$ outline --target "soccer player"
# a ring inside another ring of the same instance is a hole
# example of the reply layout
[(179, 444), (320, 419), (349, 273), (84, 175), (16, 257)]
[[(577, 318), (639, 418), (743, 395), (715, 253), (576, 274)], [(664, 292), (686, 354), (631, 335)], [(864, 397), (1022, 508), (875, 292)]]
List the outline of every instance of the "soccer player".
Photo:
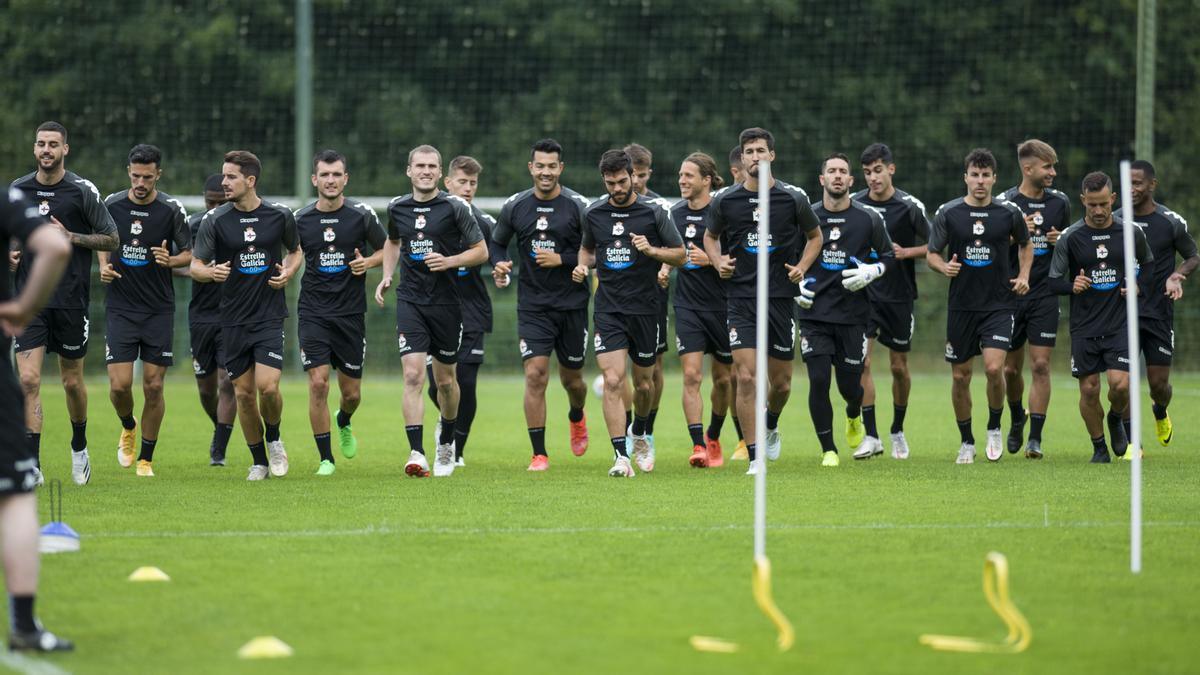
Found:
[[(1032, 251), (1028, 231), (1021, 211), (1012, 202), (992, 200), (992, 191), (996, 178), (996, 160), (988, 149), (974, 149), (964, 159), (964, 180), (968, 194), (939, 206), (932, 225), (926, 260), (932, 269), (950, 278), (945, 358), (952, 366), (952, 402), (961, 439), (956, 464), (974, 463), (975, 448), (971, 422), (972, 404), (970, 390), (974, 356), (982, 354), (987, 381), (988, 416), (986, 455), (990, 461), (998, 461), (1003, 453), (1001, 421), (1005, 391), (1004, 366), (1006, 351), (1012, 340), (1013, 320), (1013, 294), (1022, 295), (1028, 293)], [(1019, 246), (1019, 269), (1015, 278), (1011, 276), (1009, 249), (1013, 241)]]
[[(683, 410), (693, 448), (689, 464), (698, 468), (722, 466), (724, 459), (719, 437), (731, 401), (730, 390), (732, 356), (729, 345), (725, 306), (725, 289), (719, 276), (704, 251), (703, 236), (709, 221), (708, 213), (712, 192), (723, 185), (714, 160), (706, 154), (697, 152), (688, 156), (680, 165), (679, 186), (682, 199), (671, 210), (671, 217), (685, 245), (686, 261), (678, 272), (674, 302), (676, 321), (676, 344), (683, 370)], [(711, 355), (710, 365), (712, 382), (710, 419), (707, 431), (703, 426), (701, 391), (705, 353)], [(671, 266), (663, 264), (659, 276), (669, 273)]]
[(589, 439), (584, 409), (588, 389), (581, 375), (588, 342), (587, 308), (590, 296), (586, 280), (572, 278), (578, 266), (587, 200), (559, 183), (565, 166), (561, 144), (552, 139), (541, 139), (532, 146), (528, 167), (534, 187), (511, 196), (503, 206), (492, 236), (498, 250), (493, 272), (498, 288), (506, 285), (513, 266), (506, 253), (510, 239), (516, 236), (520, 266), (518, 270), (518, 335), (525, 377), (524, 410), (533, 453), (529, 471), (544, 471), (549, 467), (545, 440), (546, 412), (545, 392), (548, 385), (551, 351), (557, 355), (559, 379), (568, 396), (569, 445), (574, 455), (581, 456), (587, 451)]
[[(1142, 293), (1139, 299), (1139, 323), (1140, 347), (1144, 355), (1158, 442), (1164, 446), (1170, 445), (1173, 435), (1173, 425), (1167, 411), (1173, 393), (1169, 379), (1174, 349), (1173, 319), (1175, 302), (1183, 296), (1183, 283), (1200, 264), (1196, 243), (1187, 229), (1187, 223), (1182, 216), (1154, 200), (1157, 182), (1155, 167), (1146, 160), (1135, 160), (1131, 166), (1133, 220), (1145, 235), (1154, 258), (1154, 265), (1138, 278)], [(1125, 221), (1130, 220), (1123, 207), (1115, 216)], [(1183, 262), (1175, 268), (1176, 254)]]
[(455, 371), (463, 333), (462, 305), (455, 277), (458, 268), (476, 266), (487, 260), (488, 250), (468, 203), (439, 190), (441, 155), (432, 145), (420, 145), (410, 150), (406, 172), (414, 187), (411, 193), (394, 198), (389, 204), (388, 239), (384, 247), (383, 276), (375, 292), (376, 303), (384, 306), (384, 293), (391, 287), (397, 263), (402, 263), (402, 275), (396, 287), (397, 333), (404, 377), (403, 408), (410, 454), (403, 471), (410, 477), (427, 477), (430, 472), (423, 445), (424, 389), (426, 354), (433, 355), (433, 373), (437, 385), (441, 416), (433, 473), (435, 477), (451, 476), (455, 467), (454, 435), (460, 394)]
[[(809, 379), (809, 408), (822, 452), (822, 466), (838, 467), (839, 457), (832, 431), (833, 413), (830, 398), (831, 372), (835, 375), (839, 392), (845, 401), (849, 443), (859, 443), (854, 454), (856, 460), (883, 453), (878, 437), (862, 436), (863, 373), (868, 351), (867, 323), (871, 314), (871, 301), (864, 289), (897, 265), (894, 250), (884, 220), (878, 212), (851, 199), (849, 189), (854, 184), (848, 156), (834, 152), (823, 161), (819, 178), (823, 189), (822, 200), (812, 208), (821, 225), (822, 249), (806, 285), (815, 295), (811, 306), (799, 309), (801, 355), (806, 365)], [(856, 437), (851, 423), (854, 419), (860, 422)], [(868, 262), (874, 252), (878, 262)]]
[(345, 189), (349, 179), (346, 158), (335, 150), (323, 150), (314, 156), (312, 182), (318, 193), (317, 201), (295, 212), (296, 228), (305, 264), (298, 301), (298, 328), (302, 365), (308, 374), (309, 394), (309, 419), (320, 459), (317, 476), (333, 475), (336, 466), (332, 451), (328, 397), (331, 364), (338, 372), (339, 406), (336, 416), (340, 451), (348, 460), (357, 454), (357, 442), (351, 426), (351, 418), (361, 402), (361, 383), (366, 347), (364, 314), (366, 310), (365, 275), (368, 269), (381, 265), (386, 234), (374, 210), (364, 203), (346, 199)]
[[(774, 136), (765, 129), (754, 127), (742, 131), (739, 138), (746, 181), (715, 193), (710, 208), (710, 221), (704, 237), (705, 252), (726, 283), (729, 338), (733, 354), (737, 417), (747, 438), (756, 439), (755, 414), (756, 344), (756, 280), (758, 248), (765, 244), (769, 252), (767, 353), (768, 389), (766, 419), (767, 458), (777, 460), (782, 446), (777, 422), (790, 395), (796, 331), (794, 302), (808, 306), (813, 294), (801, 282), (823, 248), (819, 224), (804, 191), (771, 176), (770, 194), (770, 229), (767, 242), (759, 242), (758, 221), (759, 160), (775, 161)], [(747, 443), (750, 465), (748, 475), (759, 471), (756, 443)], [(722, 252), (722, 239), (727, 240), (728, 254)]]
[(729, 169), (732, 180), (732, 184), (737, 184), (745, 181), (745, 172), (742, 162), (742, 150), (740, 146), (735, 146), (730, 151), (728, 158)]
[[(596, 267), (599, 282), (594, 311), (594, 347), (604, 380), (603, 409), (615, 457), (609, 476), (633, 477), (625, 435), (633, 438), (633, 457), (641, 471), (652, 472), (655, 462), (654, 449), (647, 436), (647, 418), (652, 404), (654, 367), (660, 340), (656, 291), (658, 269), (662, 263), (678, 266), (684, 262), (685, 250), (679, 234), (661, 203), (639, 195), (633, 189), (633, 163), (623, 150), (606, 150), (598, 165), (609, 197), (591, 203), (585, 214), (581, 261), (572, 274), (575, 281), (582, 282), (592, 261)], [(632, 425), (626, 429), (622, 394), (626, 389), (626, 357), (633, 361), (634, 396)]]
[(116, 253), (98, 252), (101, 281), (106, 284), (106, 360), (110, 383), (109, 397), (122, 426), (116, 455), (120, 466), (127, 468), (134, 464), (137, 421), (133, 414), (133, 393), (134, 361), (140, 358), (143, 364), (143, 400), (140, 451), (136, 454), (137, 476), (153, 477), (152, 461), (165, 410), (163, 386), (167, 368), (173, 364), (174, 311), (175, 305), (172, 270), (191, 265), (191, 236), (183, 203), (156, 188), (162, 174), (162, 152), (153, 145), (139, 144), (129, 152), (127, 169), (131, 188), (106, 197), (105, 204), (117, 227), (120, 244)]
[[(1071, 369), (1079, 382), (1081, 415), (1093, 445), (1092, 463), (1109, 463), (1111, 459), (1105, 443), (1104, 425), (1105, 417), (1099, 398), (1099, 373), (1106, 371), (1110, 409), (1107, 418), (1113, 451), (1119, 456), (1125, 455), (1129, 436), (1123, 421), (1129, 414), (1129, 378), (1130, 358), (1127, 339), (1124, 237), (1123, 228), (1130, 225), (1113, 215), (1112, 207), (1116, 200), (1110, 177), (1101, 172), (1092, 172), (1083, 179), (1081, 193), (1084, 218), (1067, 228), (1058, 238), (1048, 276), (1052, 292), (1070, 297)], [(1154, 260), (1142, 228), (1134, 228), (1135, 259), (1144, 267)]]
[[(1031, 459), (1042, 459), (1041, 437), (1051, 395), (1050, 374), (1050, 356), (1055, 343), (1059, 317), (1059, 299), (1048, 288), (1047, 277), (1054, 246), (1059, 236), (1071, 223), (1070, 202), (1066, 195), (1050, 187), (1056, 175), (1057, 154), (1051, 146), (1037, 139), (1030, 139), (1018, 145), (1017, 154), (1022, 173), (1021, 183), (1002, 194), (996, 200), (1012, 202), (1021, 210), (1030, 237), (1033, 253), (1029, 293), (1016, 299), (1012, 340), (1006, 357), (1005, 376), (1008, 402), (1012, 419), (1006, 447), (1010, 453), (1019, 452), (1024, 442), (1024, 429), (1027, 415), (1022, 401), (1024, 388), (1023, 369), (1027, 341), (1032, 379), (1029, 396), (1030, 434), (1025, 456)], [(1017, 248), (1013, 247), (1010, 258), (1017, 261)]]
[[(876, 391), (871, 372), (871, 351), (875, 340), (888, 348), (892, 378), (893, 419), (890, 431), (891, 455), (897, 459), (907, 459), (910, 451), (903, 429), (911, 387), (908, 359), (915, 323), (914, 304), (917, 294), (914, 259), (924, 257), (930, 232), (923, 202), (894, 186), (895, 162), (890, 148), (882, 143), (872, 143), (861, 153), (860, 162), (867, 188), (854, 194), (851, 198), (882, 216), (891, 240), (896, 269), (868, 287), (867, 296), (870, 301), (870, 317), (867, 324), (868, 354), (863, 370), (862, 384), (864, 392), (861, 419), (850, 419), (852, 436), (850, 444), (861, 449), (863, 454), (855, 453), (855, 459), (865, 459), (883, 452), (876, 422), (875, 407)], [(861, 433), (867, 443), (855, 443)], [(877, 254), (873, 252), (870, 259), (877, 260)]]
[[(112, 251), (118, 246), (116, 227), (94, 183), (65, 169), (65, 159), (69, 152), (67, 131), (60, 123), (49, 121), (37, 127), (34, 149), (38, 170), (14, 181), (12, 185), (38, 206), (40, 215), (46, 216), (68, 236), (72, 245), (71, 260), (53, 295), (14, 341), (18, 372), (25, 400), (26, 427), (40, 485), (40, 439), (43, 426), (43, 410), (40, 395), (42, 365), (47, 352), (59, 354), (58, 363), (72, 429), (72, 479), (80, 486), (90, 481), (90, 463), (87, 448), (87, 392), (82, 370), (89, 334), (88, 308), (93, 251)], [(21, 291), (33, 260), (24, 252), (12, 252), (9, 263), (16, 262), (15, 285)]]
[(279, 383), (283, 361), (283, 324), (287, 314), (284, 289), (303, 261), (293, 212), (282, 204), (264, 202), (256, 193), (262, 166), (258, 158), (248, 151), (236, 150), (224, 155), (222, 186), (228, 202), (206, 213), (193, 245), (192, 276), (197, 283), (221, 283), (220, 319), (224, 364), (235, 390), (239, 421), (253, 460), (246, 479), (253, 482), (286, 475), (290, 463), (279, 431), (283, 406)]
[[(742, 149), (739, 145), (732, 148), (728, 156), (729, 169), (732, 180), (731, 184), (738, 184), (745, 181), (745, 172), (742, 162)], [(729, 459), (743, 461), (748, 459), (748, 452), (741, 425), (737, 416), (736, 405), (731, 405), (731, 416), (738, 438), (738, 444)], [(731, 377), (730, 401), (736, 401), (736, 394), (737, 382), (736, 377)], [(726, 242), (722, 241), (723, 250)]]
[[(59, 225), (51, 224), (34, 204), (24, 198), (21, 190), (10, 188), (0, 199), (0, 236), (5, 241), (17, 240), (25, 253), (23, 286), (14, 298), (9, 275), (0, 275), (0, 348), (6, 367), (0, 369), (0, 546), (4, 550), (3, 568), (9, 603), (9, 649), (47, 652), (72, 650), (74, 644), (44, 629), (35, 616), (34, 610), (39, 574), (39, 529), (37, 503), (34, 489), (41, 479), (33, 449), (26, 437), (22, 395), (8, 355), (11, 337), (28, 325), (55, 291), (58, 280), (72, 259), (73, 247)], [(56, 181), (53, 189), (44, 192), (64, 190)]]

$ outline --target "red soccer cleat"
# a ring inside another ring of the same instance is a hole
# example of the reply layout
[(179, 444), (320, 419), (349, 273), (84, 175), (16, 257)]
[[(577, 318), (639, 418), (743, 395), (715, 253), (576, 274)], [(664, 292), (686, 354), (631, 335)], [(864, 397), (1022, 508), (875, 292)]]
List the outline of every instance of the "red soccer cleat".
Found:
[(705, 446), (697, 445), (693, 447), (693, 452), (689, 458), (689, 464), (695, 468), (705, 468), (709, 465), (707, 452)]
[(532, 472), (534, 471), (539, 472), (548, 470), (548, 455), (534, 455), (527, 470)]
[(707, 454), (707, 467), (717, 467), (722, 466), (724, 462), (723, 453), (719, 439), (713, 439), (706, 436)]
[(575, 456), (583, 456), (587, 450), (589, 438), (586, 421), (586, 416), (578, 422), (570, 422), (570, 444), (571, 450)]

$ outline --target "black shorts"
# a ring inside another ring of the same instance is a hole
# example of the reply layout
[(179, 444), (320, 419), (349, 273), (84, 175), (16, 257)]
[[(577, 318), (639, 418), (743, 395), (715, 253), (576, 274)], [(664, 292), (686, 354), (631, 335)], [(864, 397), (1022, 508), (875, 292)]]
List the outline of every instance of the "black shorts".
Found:
[(876, 338), (879, 343), (896, 352), (910, 352), (915, 325), (914, 306), (910, 299), (908, 302), (871, 302), (868, 322), (866, 326), (867, 337)]
[(602, 312), (594, 312), (594, 347), (597, 355), (625, 349), (635, 365), (642, 367), (650, 367), (656, 364), (659, 326), (656, 314), (636, 315)]
[(560, 366), (575, 369), (583, 368), (588, 342), (588, 324), (587, 307), (570, 310), (518, 310), (518, 327), (519, 347), (523, 361), (535, 357), (549, 356), (552, 350), (556, 355)]
[(1051, 296), (1036, 298), (1019, 298), (1014, 313), (1012, 343), (1009, 347), (1010, 351), (1022, 348), (1026, 342), (1033, 346), (1055, 347), (1059, 321), (1060, 310), (1058, 296)]
[(726, 314), (722, 312), (699, 311), (687, 308), (676, 307), (675, 313), (676, 325), (676, 339), (677, 353), (680, 355), (699, 352), (712, 355), (716, 361), (726, 364), (732, 363), (732, 356), (730, 348)]
[(27, 493), (34, 490), (36, 483), (36, 476), (34, 470), (37, 464), (29, 447), (26, 435), (23, 396), (10, 367), (7, 373), (0, 374), (0, 496)]
[(14, 339), (14, 351), (19, 352), (45, 347), (48, 353), (56, 353), (66, 359), (81, 359), (86, 355), (90, 323), (85, 309), (69, 309), (43, 308), (24, 329), (21, 335)]
[(225, 360), (221, 327), (220, 323), (190, 323), (191, 350), (192, 360), (195, 376), (200, 379), (216, 373), (219, 366), (223, 366)]
[(1148, 366), (1172, 366), (1174, 342), (1173, 320), (1152, 319), (1140, 318), (1139, 323), (1139, 346)]
[(661, 355), (667, 353), (668, 329), (669, 295), (668, 289), (662, 288), (660, 285), (657, 289), (658, 301), (658, 343), (656, 347), (656, 355)]
[(1122, 332), (1117, 334), (1100, 337), (1071, 337), (1071, 369), (1073, 377), (1080, 378), (1109, 370), (1129, 371), (1129, 355), (1127, 335)]
[(340, 372), (352, 378), (361, 378), (365, 357), (366, 345), (364, 316), (359, 314), (328, 317), (299, 316), (298, 325), (301, 364), (306, 371), (316, 367), (330, 365)]
[(129, 363), (140, 359), (144, 362), (166, 367), (173, 365), (173, 314), (126, 314), (118, 310), (108, 310), (105, 316), (106, 329), (105, 340), (105, 363)]
[[(795, 302), (792, 298), (768, 298), (768, 357), (784, 360), (794, 360), (796, 339)], [(730, 298), (727, 302), (727, 321), (730, 350), (755, 349), (756, 323), (756, 301), (752, 298)]]
[(222, 338), (224, 349), (224, 366), (231, 381), (250, 370), (255, 364), (259, 364), (281, 370), (283, 369), (284, 319), (280, 318), (244, 325), (222, 325)]
[(945, 354), (945, 360), (950, 363), (964, 363), (982, 353), (983, 348), (995, 348), (1007, 351), (1012, 341), (1013, 321), (1013, 312), (1009, 308), (987, 312), (980, 312), (957, 310), (949, 310), (947, 314), (947, 338)]
[(811, 357), (822, 356), (832, 356), (832, 365), (838, 370), (861, 373), (864, 369), (868, 343), (865, 324), (838, 324), (816, 321), (801, 321), (799, 325), (800, 345), (802, 359), (807, 362)]
[(406, 301), (398, 300), (396, 305), (398, 346), (401, 356), (411, 353), (422, 353), (430, 355), (441, 363), (450, 364), (456, 363), (463, 334), (461, 305), (420, 305)]
[(484, 360), (485, 348), (484, 344), (485, 338), (485, 333), (481, 331), (475, 331), (471, 332), (464, 332), (459, 350), (457, 362), (465, 364), (482, 364)]

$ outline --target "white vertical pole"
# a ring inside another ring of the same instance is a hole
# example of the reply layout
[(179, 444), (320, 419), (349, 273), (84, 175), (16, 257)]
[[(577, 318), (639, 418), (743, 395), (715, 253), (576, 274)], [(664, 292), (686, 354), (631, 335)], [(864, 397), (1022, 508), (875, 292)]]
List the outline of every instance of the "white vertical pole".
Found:
[(756, 561), (765, 559), (766, 475), (767, 471), (766, 448), (766, 430), (768, 329), (769, 253), (771, 168), (769, 161), (761, 160), (758, 167), (758, 225), (757, 234), (756, 303), (755, 422), (755, 434), (757, 473), (755, 477), (755, 508), (754, 551)]
[(1135, 218), (1131, 193), (1131, 163), (1125, 159), (1120, 166), (1121, 200), (1123, 221), (1127, 326), (1129, 357), (1129, 395), (1131, 419), (1130, 448), (1128, 452), (1132, 453), (1130, 499), (1130, 568), (1132, 573), (1137, 574), (1141, 571), (1142, 526), (1141, 465), (1141, 422), (1139, 325), (1137, 295), (1137, 264), (1134, 238)]

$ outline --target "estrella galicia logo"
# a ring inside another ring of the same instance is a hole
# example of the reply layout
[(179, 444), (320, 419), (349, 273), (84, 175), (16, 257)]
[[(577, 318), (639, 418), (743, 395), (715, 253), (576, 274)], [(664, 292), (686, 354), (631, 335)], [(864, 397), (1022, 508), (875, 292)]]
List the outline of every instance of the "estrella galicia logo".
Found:
[(251, 245), (238, 254), (238, 268), (241, 273), (252, 275), (261, 274), (268, 269), (267, 253), (258, 250), (255, 246)]
[(605, 249), (604, 264), (606, 268), (616, 270), (625, 269), (630, 267), (634, 264), (633, 251), (631, 247), (623, 245), (620, 239), (614, 241), (612, 245)]

